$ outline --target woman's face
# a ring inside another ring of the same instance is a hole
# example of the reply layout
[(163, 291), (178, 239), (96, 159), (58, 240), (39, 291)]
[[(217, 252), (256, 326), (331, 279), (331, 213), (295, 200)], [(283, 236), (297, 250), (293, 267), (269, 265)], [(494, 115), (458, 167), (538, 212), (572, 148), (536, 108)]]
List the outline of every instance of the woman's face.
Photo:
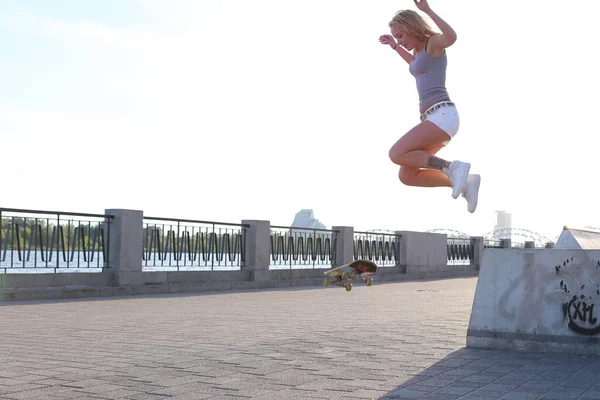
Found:
[(399, 44), (403, 47), (408, 51), (411, 51), (415, 49), (417, 45), (421, 42), (418, 37), (407, 32), (404, 29), (393, 26), (391, 29), (391, 34), (395, 37)]

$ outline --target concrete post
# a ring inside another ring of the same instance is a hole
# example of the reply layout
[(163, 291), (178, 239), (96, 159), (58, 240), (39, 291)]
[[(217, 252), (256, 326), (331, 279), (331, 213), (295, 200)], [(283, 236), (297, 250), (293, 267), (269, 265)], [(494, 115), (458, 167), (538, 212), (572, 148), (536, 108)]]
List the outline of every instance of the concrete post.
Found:
[(428, 233), (424, 232), (399, 231), (395, 234), (401, 235), (400, 244), (400, 266), (406, 268), (406, 273), (435, 272), (445, 269), (447, 265), (447, 235), (443, 234)]
[(471, 237), (471, 246), (473, 250), (473, 258), (471, 261), (471, 265), (478, 271), (480, 268), (484, 250), (484, 237)]
[(524, 244), (524, 248), (527, 249), (534, 249), (535, 247), (535, 242), (533, 241), (526, 241)]
[(251, 278), (256, 281), (263, 281), (272, 279), (269, 269), (270, 261), (270, 242), (271, 238), (270, 225), (270, 221), (252, 220), (243, 220), (242, 224), (250, 226), (246, 230), (245, 263), (247, 269), (251, 271)]
[(106, 209), (105, 214), (114, 216), (110, 223), (109, 251), (108, 256), (109, 267), (112, 269), (116, 282), (119, 286), (130, 283), (133, 275), (138, 274), (142, 272), (143, 242), (143, 212), (135, 210), (111, 209)]
[(500, 248), (506, 248), (510, 249), (512, 247), (512, 243), (511, 239), (500, 239)]
[(336, 234), (335, 249), (335, 263), (333, 263), (333, 267), (335, 267), (348, 264), (354, 261), (354, 227), (338, 226), (333, 226), (332, 229), (334, 231), (340, 231)]

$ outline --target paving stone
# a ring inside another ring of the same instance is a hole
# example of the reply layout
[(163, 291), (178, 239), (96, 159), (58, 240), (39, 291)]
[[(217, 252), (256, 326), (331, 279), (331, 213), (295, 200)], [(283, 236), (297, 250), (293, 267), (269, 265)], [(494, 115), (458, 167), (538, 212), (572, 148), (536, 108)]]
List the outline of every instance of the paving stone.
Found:
[[(312, 288), (174, 295), (163, 295), (81, 300), (3, 303), (0, 307), (0, 320), (12, 322), (0, 325), (0, 398), (9, 400), (28, 399), (174, 399), (341, 399), (510, 399), (600, 399), (600, 357), (583, 357), (566, 354), (502, 351), (466, 348), (466, 335), (477, 278), (454, 279), (377, 284), (369, 288), (357, 285), (350, 294), (338, 288)], [(355, 313), (357, 303), (364, 312)], [(14, 334), (14, 326), (19, 326), (19, 335)]]

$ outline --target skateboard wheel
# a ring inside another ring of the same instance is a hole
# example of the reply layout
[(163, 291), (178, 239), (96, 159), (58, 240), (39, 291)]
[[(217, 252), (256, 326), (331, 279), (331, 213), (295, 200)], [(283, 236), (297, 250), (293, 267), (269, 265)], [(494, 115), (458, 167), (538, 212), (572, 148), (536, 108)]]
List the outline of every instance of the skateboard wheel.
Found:
[(352, 285), (353, 284), (349, 283), (347, 285), (346, 283), (345, 289), (346, 287), (346, 291), (351, 291), (352, 289)]
[(373, 278), (367, 278), (366, 282), (366, 286), (371, 286), (373, 283)]
[(329, 279), (325, 279), (324, 284), (326, 287), (329, 287), (331, 283), (331, 280)]

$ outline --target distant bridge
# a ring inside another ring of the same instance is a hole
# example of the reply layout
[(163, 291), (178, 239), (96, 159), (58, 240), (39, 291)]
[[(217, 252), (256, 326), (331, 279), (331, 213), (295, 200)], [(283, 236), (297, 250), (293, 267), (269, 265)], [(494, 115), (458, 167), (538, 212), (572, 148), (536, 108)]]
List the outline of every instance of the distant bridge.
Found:
[(425, 232), (429, 233), (446, 234), (448, 238), (470, 238), (470, 235), (460, 231), (449, 229), (432, 229)]
[(516, 228), (509, 228), (505, 229), (501, 229), (495, 230), (484, 235), (484, 240), (491, 240), (498, 241), (502, 239), (511, 239), (513, 242), (522, 243), (529, 241), (535, 242), (536, 247), (540, 246), (543, 247), (548, 243), (554, 241), (545, 236), (533, 231), (524, 229)]
[[(484, 240), (497, 241), (504, 239), (510, 239), (514, 242), (519, 243), (523, 243), (529, 241), (535, 242), (536, 247), (539, 246), (543, 247), (550, 242), (556, 243), (557, 238), (553, 239), (550, 239), (545, 236), (531, 230), (516, 228), (509, 228), (505, 229), (500, 229), (489, 232), (484, 235)], [(468, 238), (471, 236), (458, 230), (446, 229), (433, 229), (426, 232), (432, 233), (445, 234), (450, 238)]]

